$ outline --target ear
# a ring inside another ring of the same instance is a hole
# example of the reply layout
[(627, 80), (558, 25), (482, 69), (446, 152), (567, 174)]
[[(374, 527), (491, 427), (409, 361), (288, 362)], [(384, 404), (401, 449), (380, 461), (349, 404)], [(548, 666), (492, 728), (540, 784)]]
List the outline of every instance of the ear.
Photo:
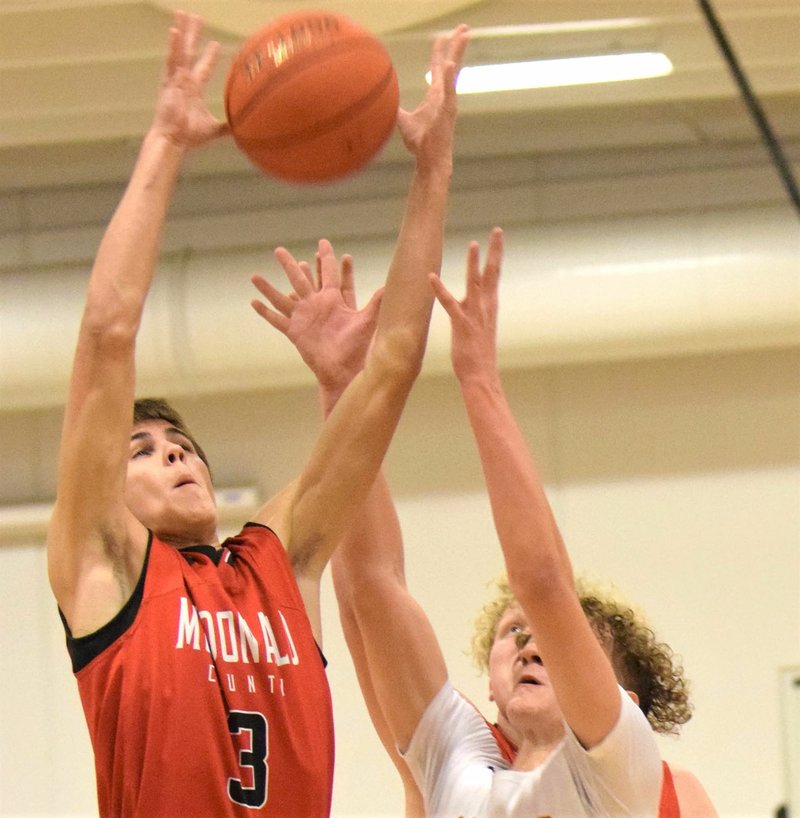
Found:
[(491, 680), (490, 679), (489, 684), (488, 698), (490, 702), (494, 702), (496, 700), (495, 699), (492, 688)]
[(626, 691), (629, 696), (638, 707), (640, 703), (640, 699), (637, 693), (631, 690)]

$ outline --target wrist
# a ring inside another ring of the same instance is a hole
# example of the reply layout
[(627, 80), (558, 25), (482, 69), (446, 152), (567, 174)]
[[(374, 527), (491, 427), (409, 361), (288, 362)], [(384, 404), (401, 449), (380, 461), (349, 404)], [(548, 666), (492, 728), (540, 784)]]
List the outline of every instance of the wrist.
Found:
[(421, 155), (417, 155), (416, 160), (416, 173), (418, 177), (435, 181), (440, 181), (446, 184), (449, 183), (453, 170), (453, 164), (452, 155), (448, 152), (446, 155), (433, 158)]
[(497, 391), (502, 388), (500, 376), (499, 372), (494, 364), (492, 367), (475, 369), (474, 368), (461, 372), (456, 372), (456, 376), (462, 390), (491, 391)]
[(324, 416), (327, 418), (346, 389), (346, 384), (325, 384), (319, 383), (318, 385), (321, 404)]
[(188, 150), (188, 146), (174, 139), (154, 122), (145, 135), (142, 147), (143, 151), (147, 151), (160, 156), (165, 159), (181, 162)]
[(144, 137), (129, 184), (129, 189), (139, 189), (149, 194), (170, 195), (182, 166), (184, 151), (172, 143), (160, 133), (152, 129)]

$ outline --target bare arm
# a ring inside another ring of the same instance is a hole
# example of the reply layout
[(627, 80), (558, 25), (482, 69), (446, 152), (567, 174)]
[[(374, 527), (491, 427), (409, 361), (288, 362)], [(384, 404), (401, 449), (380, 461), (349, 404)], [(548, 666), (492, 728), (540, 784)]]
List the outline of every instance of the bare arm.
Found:
[[(445, 211), (452, 165), (452, 143), (455, 118), (455, 75), (466, 44), (466, 28), (458, 28), (452, 36), (437, 39), (432, 60), (434, 80), (423, 104), (412, 113), (400, 112), (400, 130), (417, 161), (403, 220), (386, 283), (376, 333), (364, 368), (353, 380), (330, 415), (307, 464), (295, 485), (276, 502), (267, 502), (256, 518), (278, 530), (286, 546), (318, 636), (318, 581), (334, 549), (365, 500), (385, 454), (409, 392), (421, 366), (433, 300), (426, 274), (440, 269)], [(287, 252), (280, 250), (278, 256), (294, 284), (302, 274)], [(322, 241), (319, 248), (322, 270), (336, 263), (329, 243)], [(263, 304), (256, 309), (262, 314), (269, 309)]]
[[(379, 487), (372, 488), (359, 527), (335, 552), (332, 562), (333, 574), (342, 626), (368, 712), (379, 737), (400, 775), (404, 785), (406, 818), (423, 818), (424, 812), (421, 796), (408, 767), (397, 750), (394, 737), (378, 700), (367, 648), (355, 610), (378, 612), (372, 624), (382, 638), (390, 638), (395, 646), (415, 634), (384, 614), (383, 585), (399, 586), (402, 603), (406, 604), (402, 541), (399, 523), (382, 476)], [(256, 277), (257, 286), (277, 309), (264, 317), (290, 339), (319, 382), (324, 415), (328, 415), (350, 382), (362, 368), (374, 329), (381, 292), (377, 292), (362, 311), (356, 309), (352, 263), (350, 256), (343, 256), (339, 268), (326, 278), (319, 264), (315, 278), (307, 265), (300, 263), (298, 271), (304, 278), (289, 297), (280, 293), (260, 277)], [(360, 572), (364, 564), (372, 566), (363, 577)], [(426, 652), (437, 656), (438, 650), (435, 644)], [(396, 638), (390, 631), (396, 626), (400, 632)], [(373, 573), (378, 579), (377, 587), (371, 582)], [(368, 636), (370, 622), (364, 622)]]
[(153, 122), (146, 136), (125, 193), (102, 239), (90, 278), (76, 350), (64, 420), (57, 481), (57, 498), (48, 535), (48, 571), (53, 592), (75, 636), (91, 632), (111, 619), (129, 597), (141, 569), (147, 533), (125, 507), (124, 490), (133, 405), (135, 340), (156, 264), (164, 220), (185, 151), (223, 133), (226, 127), (210, 115), (201, 95), (215, 64), (219, 47), (209, 43), (198, 58), (196, 52), (201, 26), (199, 18), (178, 13), (170, 30), (169, 51)]
[(373, 722), (384, 745), (404, 778), (411, 779), (396, 749), (406, 749), (427, 706), (447, 680), (447, 670), (439, 644), (427, 615), (407, 590), (404, 577), (402, 536), (399, 522), (386, 480), (381, 475), (376, 481), (355, 528), (342, 543), (333, 560), (333, 577), (342, 620), (354, 622), (357, 632), (357, 646), (363, 649), (363, 655), (353, 657), (357, 667), (362, 663), (358, 679), (366, 678), (362, 688)]
[(480, 457), (511, 588), (526, 615), (566, 721), (586, 748), (598, 744), (610, 731), (618, 718), (620, 703), (616, 679), (610, 663), (583, 614), (575, 589), (570, 563), (531, 454), (507, 402), (496, 363), (497, 294), (503, 246), (501, 230), (492, 231), (486, 264), (481, 271), (477, 243), (469, 245), (466, 298), (458, 303), (437, 278), (430, 277), (438, 298), (450, 316), (452, 327), (452, 358)]
[[(356, 606), (352, 597), (353, 585), (345, 574), (348, 548), (347, 543), (343, 543), (332, 558), (333, 575), (343, 632), (350, 652), (363, 698), (373, 726), (383, 746), (394, 765), (401, 779), (404, 794), (405, 818), (425, 818), (423, 798), (407, 764), (398, 751), (394, 736), (378, 698), (362, 630), (355, 612)], [(383, 532), (383, 521), (379, 532), (373, 532), (368, 541), (374, 544)], [(396, 575), (396, 581), (404, 585), (404, 579), (401, 564)], [(392, 635), (383, 630), (380, 638), (392, 639)], [(369, 628), (366, 622), (363, 629), (369, 634)]]

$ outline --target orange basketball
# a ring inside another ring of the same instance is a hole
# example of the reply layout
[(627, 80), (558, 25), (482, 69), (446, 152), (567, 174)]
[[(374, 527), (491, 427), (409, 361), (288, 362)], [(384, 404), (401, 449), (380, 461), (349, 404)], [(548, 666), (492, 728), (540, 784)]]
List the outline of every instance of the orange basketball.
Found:
[(257, 167), (268, 174), (296, 183), (314, 183), (335, 180), (364, 167), (385, 144), (395, 125), (399, 101), (397, 75), (387, 50), (372, 33), (340, 14), (324, 11), (299, 11), (278, 17), (248, 38), (233, 61), (225, 83), (225, 105), (227, 118), (237, 145)]

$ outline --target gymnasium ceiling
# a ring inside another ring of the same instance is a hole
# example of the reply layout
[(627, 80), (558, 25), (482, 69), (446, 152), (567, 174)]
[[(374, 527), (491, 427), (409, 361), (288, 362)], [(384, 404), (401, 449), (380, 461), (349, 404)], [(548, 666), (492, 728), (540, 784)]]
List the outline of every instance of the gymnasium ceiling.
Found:
[[(325, 6), (346, 13), (380, 35), (394, 58), (405, 108), (421, 98), (432, 35), (463, 20), (473, 27), (468, 64), (646, 49), (662, 49), (676, 66), (673, 75), (652, 80), (466, 97), (461, 98), (449, 229), (484, 231), (490, 215), (504, 226), (536, 222), (536, 249), (517, 245), (504, 274), (507, 290), (504, 344), (519, 365), (796, 344), (800, 325), (796, 281), (797, 222), (773, 162), (695, 0), (233, 0), (182, 0), (181, 7), (206, 17), (209, 35), (222, 43), (222, 59), (209, 93), (212, 107), (221, 115), (224, 75), (242, 40), (264, 22), (294, 8)], [(0, 444), (6, 463), (0, 478), (0, 544), (3, 539), (2, 504), (46, 500), (54, 491), (53, 456), (72, 344), (64, 342), (78, 324), (80, 272), (86, 269), (149, 122), (174, 6), (169, 0), (0, 0), (0, 289)], [(203, 256), (251, 245), (279, 217), (281, 240), (297, 244), (324, 223), (327, 236), (380, 235), (394, 230), (392, 204), (402, 201), (409, 159), (395, 137), (368, 171), (341, 185), (295, 188), (261, 179), (228, 139), (191, 156), (173, 207), (169, 251), (182, 259), (191, 246), (192, 273), (167, 266), (164, 303), (177, 317), (167, 339), (154, 332), (141, 365), (149, 393), (191, 394), (212, 402), (225, 389), (263, 390), (266, 370), (270, 388), (301, 382), (280, 348), (249, 339), (236, 291), (201, 297), (209, 275)], [(710, 0), (780, 144), (800, 178), (800, 0)], [(223, 484), (239, 485), (251, 479), (236, 452), (222, 468)], [(446, 331), (431, 338), (431, 364), (449, 372)], [(236, 435), (225, 427), (215, 445), (221, 461)], [(536, 276), (521, 258), (536, 252)], [(211, 319), (221, 328), (212, 338), (205, 330)], [(631, 275), (643, 262), (648, 276)], [(354, 218), (371, 228), (353, 230)], [(603, 274), (583, 275), (581, 265)], [(539, 305), (534, 320), (527, 305)]]
[[(212, 106), (222, 112), (222, 87), (227, 66), (243, 38), (272, 17), (296, 8), (322, 6), (346, 13), (380, 35), (392, 53), (399, 73), (403, 105), (412, 105), (423, 91), (423, 74), (433, 33), (464, 20), (476, 30), (467, 57), (473, 63), (646, 49), (664, 50), (676, 67), (671, 76), (643, 81), (463, 97), (458, 151), (475, 157), (484, 154), (515, 156), (599, 152), (620, 157), (623, 149), (720, 152), (746, 145), (758, 151), (761, 139), (695, 0), (345, 0), (275, 2), (268, 0), (184, 0), (179, 6), (205, 16), (208, 34), (223, 43), (222, 59), (211, 90)], [(174, 3), (169, 0), (0, 0), (0, 188), (7, 190), (122, 179), (128, 174), (131, 152), (148, 123)], [(713, 6), (781, 144), (795, 159), (800, 138), (800, 3), (795, 0), (714, 0)], [(202, 173), (235, 172), (246, 165), (228, 141), (210, 150), (195, 170)], [(390, 162), (398, 146), (386, 150), (378, 162)]]

